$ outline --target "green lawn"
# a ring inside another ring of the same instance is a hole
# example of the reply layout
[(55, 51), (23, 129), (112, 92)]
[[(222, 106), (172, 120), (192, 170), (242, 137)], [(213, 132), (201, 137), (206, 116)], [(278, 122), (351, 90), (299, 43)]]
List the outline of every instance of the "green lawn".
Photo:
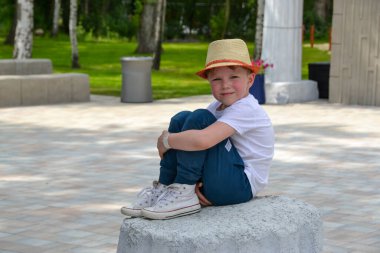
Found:
[[(54, 67), (54, 72), (58, 73), (67, 72), (76, 72), (87, 73), (90, 77), (91, 93), (120, 96), (121, 84), (121, 67), (120, 58), (126, 56), (136, 56), (134, 51), (137, 46), (136, 42), (129, 42), (122, 40), (88, 40), (79, 42), (79, 53), (81, 69), (76, 70), (70, 69), (71, 47), (68, 37), (61, 37), (57, 39), (35, 37), (33, 48), (33, 58), (48, 58), (52, 60)], [(209, 94), (210, 91), (206, 81), (196, 76), (194, 73), (204, 66), (208, 43), (163, 43), (164, 52), (161, 57), (161, 67), (160, 71), (152, 71), (152, 78), (153, 98), (157, 99), (190, 96), (190, 95)], [(308, 63), (313, 62), (329, 61), (330, 57), (327, 53), (314, 48), (314, 49), (303, 47), (303, 62), (302, 75), (304, 79), (308, 77)], [(11, 58), (13, 48), (9, 46), (0, 45), (0, 59)], [(253, 44), (249, 44), (250, 51), (253, 49)], [(4, 41), (1, 37), (0, 41)]]

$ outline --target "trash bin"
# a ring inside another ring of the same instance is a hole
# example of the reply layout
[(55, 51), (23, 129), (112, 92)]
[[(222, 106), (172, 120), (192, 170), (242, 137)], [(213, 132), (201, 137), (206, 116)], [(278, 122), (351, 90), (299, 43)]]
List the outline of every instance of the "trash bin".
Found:
[(330, 63), (328, 62), (319, 62), (315, 63), (310, 63), (308, 64), (309, 74), (309, 80), (313, 80), (317, 82), (318, 86), (319, 96), (319, 98), (323, 98), (328, 99), (329, 97), (329, 81)]
[(122, 83), (121, 102), (130, 103), (152, 102), (151, 72), (153, 61), (153, 57), (121, 57), (122, 71)]
[(260, 105), (261, 104), (265, 104), (265, 78), (264, 74), (257, 74), (255, 77), (253, 85), (250, 88), (249, 92), (256, 98)]

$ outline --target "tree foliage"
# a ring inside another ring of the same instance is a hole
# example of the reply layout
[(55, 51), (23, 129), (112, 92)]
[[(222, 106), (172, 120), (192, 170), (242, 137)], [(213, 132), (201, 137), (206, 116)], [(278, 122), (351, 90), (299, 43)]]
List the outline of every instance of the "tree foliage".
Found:
[(194, 38), (201, 39), (219, 39), (223, 37), (227, 38), (238, 37), (251, 40), (254, 36), (256, 15), (255, 4), (256, 0), (235, 0), (230, 3), (230, 9), (226, 11), (226, 0), (181, 0), (171, 1), (169, 0), (167, 6), (165, 35), (167, 39), (190, 39)]
[(304, 35), (306, 39), (310, 37), (310, 29), (311, 25), (315, 25), (315, 30), (314, 39), (328, 39), (328, 31), (332, 24), (333, 0), (304, 0), (304, 6), (303, 21), (305, 28), (305, 33)]
[[(256, 25), (256, 12), (257, 0), (238, 0), (230, 1), (230, 10), (226, 9), (227, 0), (167, 0), (164, 40), (210, 40), (214, 39), (239, 37), (250, 41), (254, 41)], [(121, 37), (131, 39), (136, 39), (139, 27), (140, 16), (143, 9), (143, 0), (80, 0), (78, 6), (78, 33), (87, 34), (94, 37)], [(312, 23), (316, 26), (315, 38), (322, 38), (327, 37), (327, 29), (331, 26), (332, 6), (332, 0), (304, 0), (304, 20), (306, 31), (305, 36), (308, 36), (308, 29)], [(52, 30), (53, 20), (54, 0), (34, 0), (34, 29), (42, 28), (47, 34)], [(11, 29), (15, 11), (14, 0), (0, 0), (0, 34), (5, 38)], [(61, 0), (61, 16), (59, 32), (69, 34), (69, 26), (70, 0)], [(326, 12), (325, 18), (321, 18), (320, 12)]]

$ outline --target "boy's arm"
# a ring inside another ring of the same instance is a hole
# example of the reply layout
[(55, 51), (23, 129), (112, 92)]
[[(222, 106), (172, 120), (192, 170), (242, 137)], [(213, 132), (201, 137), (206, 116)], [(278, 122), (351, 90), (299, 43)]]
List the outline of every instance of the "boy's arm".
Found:
[[(235, 133), (235, 129), (225, 123), (217, 121), (211, 125), (204, 129), (200, 130), (189, 130), (178, 133), (170, 133), (167, 138), (168, 143), (171, 148), (180, 150), (189, 151), (205, 150), (217, 144)], [(163, 144), (164, 138), (166, 134), (167, 136), (167, 131), (164, 131), (158, 139), (157, 144), (158, 151), (161, 157), (167, 150)]]

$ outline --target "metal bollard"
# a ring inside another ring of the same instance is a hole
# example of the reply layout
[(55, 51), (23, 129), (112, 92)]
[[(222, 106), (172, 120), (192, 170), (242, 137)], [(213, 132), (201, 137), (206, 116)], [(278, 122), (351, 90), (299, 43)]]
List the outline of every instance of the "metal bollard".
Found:
[(122, 71), (122, 83), (121, 102), (127, 103), (131, 103), (152, 102), (151, 72), (153, 61), (153, 57), (121, 57)]

